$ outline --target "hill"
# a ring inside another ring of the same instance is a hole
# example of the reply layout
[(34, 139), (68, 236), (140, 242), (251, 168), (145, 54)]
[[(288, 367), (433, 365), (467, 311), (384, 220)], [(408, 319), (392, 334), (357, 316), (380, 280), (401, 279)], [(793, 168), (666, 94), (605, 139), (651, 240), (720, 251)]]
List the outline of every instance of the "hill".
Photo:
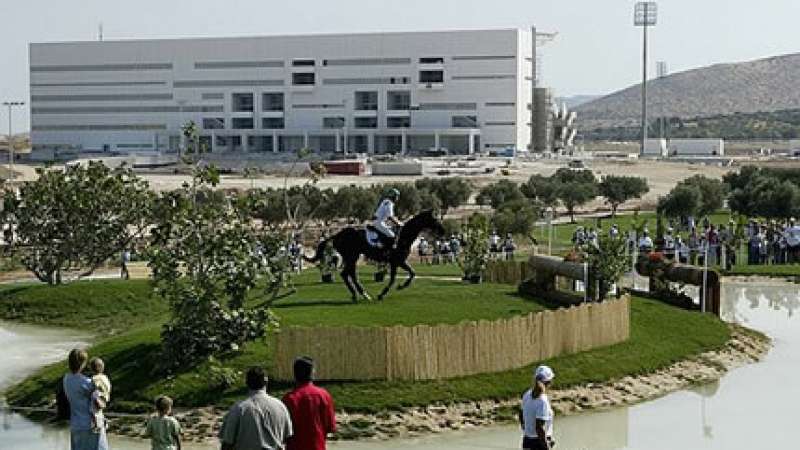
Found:
[[(729, 115), (737, 113), (754, 113), (796, 109), (800, 108), (800, 53), (730, 64), (719, 64), (678, 73), (650, 81), (648, 85), (648, 96), (649, 114), (651, 118), (660, 116), (686, 118)], [(578, 119), (583, 129), (603, 128), (635, 125), (639, 121), (641, 105), (641, 83), (577, 107)]]

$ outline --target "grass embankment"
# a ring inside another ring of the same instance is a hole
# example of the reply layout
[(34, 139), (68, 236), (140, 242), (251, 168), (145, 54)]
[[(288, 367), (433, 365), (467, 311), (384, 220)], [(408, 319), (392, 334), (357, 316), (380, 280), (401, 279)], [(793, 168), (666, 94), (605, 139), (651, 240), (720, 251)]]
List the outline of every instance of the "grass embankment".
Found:
[[(67, 326), (103, 335), (90, 350), (90, 354), (105, 358), (114, 387), (113, 409), (130, 412), (149, 410), (152, 399), (159, 394), (170, 394), (181, 407), (214, 404), (225, 407), (245, 393), (240, 380), (231, 388), (221, 389), (212, 382), (214, 370), (208, 362), (171, 378), (159, 378), (152, 369), (157, 364), (159, 329), (166, 317), (166, 308), (148, 295), (145, 282), (93, 281), (56, 288), (30, 286), (0, 290), (0, 317), (47, 325)], [(342, 285), (325, 286), (315, 283), (317, 274), (307, 274), (297, 281), (299, 293), (277, 303), (275, 308), (283, 326), (302, 325), (377, 325), (455, 322), (480, 318), (498, 318), (543, 309), (540, 303), (515, 297), (511, 286), (486, 285), (476, 286), (440, 280), (419, 280), (410, 290), (393, 293), (384, 303), (352, 305)], [(632, 306), (632, 336), (629, 342), (606, 348), (548, 360), (558, 371), (557, 385), (563, 387), (590, 382), (600, 382), (628, 375), (650, 372), (682, 359), (722, 346), (730, 336), (727, 326), (713, 317), (680, 310), (650, 300), (634, 299)], [(509, 398), (519, 395), (529, 383), (531, 367), (517, 370), (432, 382), (358, 382), (325, 384), (335, 398), (339, 408), (351, 411), (377, 411), (430, 403)], [(54, 384), (65, 370), (65, 365), (61, 363), (46, 368), (9, 390), (8, 397), (13, 404), (36, 405), (45, 403), (52, 397)], [(241, 353), (220, 357), (220, 364), (239, 371), (253, 364), (271, 365), (271, 348), (261, 341), (246, 346)], [(109, 337), (106, 322), (125, 323), (125, 331)], [(273, 383), (271, 389), (280, 396), (289, 386)], [(138, 292), (142, 295), (115, 295), (116, 291)], [(367, 283), (368, 290), (377, 291), (376, 284)], [(117, 310), (125, 311), (125, 319), (119, 316)]]

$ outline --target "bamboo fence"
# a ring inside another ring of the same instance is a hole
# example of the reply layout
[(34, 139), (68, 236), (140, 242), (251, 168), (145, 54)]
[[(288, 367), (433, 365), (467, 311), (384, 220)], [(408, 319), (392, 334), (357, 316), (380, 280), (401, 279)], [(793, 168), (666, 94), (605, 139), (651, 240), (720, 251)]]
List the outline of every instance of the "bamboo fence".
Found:
[(275, 377), (282, 380), (292, 379), (293, 358), (303, 355), (312, 356), (317, 362), (317, 378), (321, 380), (432, 380), (503, 371), (523, 367), (549, 358), (611, 345), (628, 340), (630, 333), (630, 297), (624, 296), (619, 299), (539, 312), (507, 319), (488, 321), (466, 322), (454, 325), (427, 325), (362, 328), (354, 327), (326, 328), (290, 328), (277, 333), (276, 341)]

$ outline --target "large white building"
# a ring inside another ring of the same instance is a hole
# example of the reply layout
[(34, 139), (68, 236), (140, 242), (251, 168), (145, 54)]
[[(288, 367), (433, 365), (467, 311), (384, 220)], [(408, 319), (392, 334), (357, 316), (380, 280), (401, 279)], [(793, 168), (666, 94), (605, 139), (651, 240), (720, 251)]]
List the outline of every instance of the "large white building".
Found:
[(48, 43), (30, 44), (31, 122), (34, 151), (48, 149), (107, 151), (176, 150), (181, 142), (181, 126), (192, 119), (200, 127), (201, 145), (214, 152), (283, 152), (305, 147), (320, 151), (411, 152), (446, 148), (453, 154), (510, 147), (528, 149), (532, 139), (532, 95), (535, 73), (535, 30), (498, 29), (492, 30), (317, 35)]

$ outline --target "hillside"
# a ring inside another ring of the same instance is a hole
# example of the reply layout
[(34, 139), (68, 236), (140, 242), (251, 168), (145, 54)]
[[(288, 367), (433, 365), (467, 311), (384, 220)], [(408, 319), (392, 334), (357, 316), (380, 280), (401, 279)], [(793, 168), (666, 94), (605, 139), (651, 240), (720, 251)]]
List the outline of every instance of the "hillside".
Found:
[[(686, 118), (788, 110), (800, 108), (800, 53), (739, 63), (714, 65), (675, 74), (648, 82), (648, 101), (650, 117), (664, 116)], [(585, 129), (635, 125), (639, 120), (641, 105), (641, 83), (577, 107), (580, 126)]]

